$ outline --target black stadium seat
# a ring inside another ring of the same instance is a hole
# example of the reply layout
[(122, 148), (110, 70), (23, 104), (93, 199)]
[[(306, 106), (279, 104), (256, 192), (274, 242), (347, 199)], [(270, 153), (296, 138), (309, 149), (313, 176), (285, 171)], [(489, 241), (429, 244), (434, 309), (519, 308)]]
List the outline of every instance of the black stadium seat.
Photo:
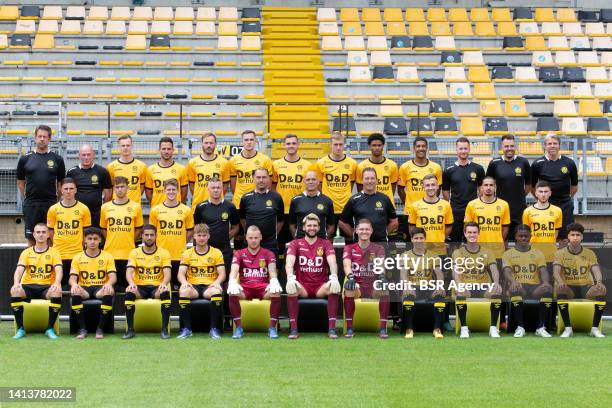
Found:
[(391, 40), (391, 48), (410, 48), (411, 46), (411, 40), (410, 36), (393, 36)]
[(407, 136), (408, 132), (407, 131), (406, 123), (403, 117), (386, 117), (384, 124), (384, 133), (387, 135), (403, 136)]
[(162, 132), (159, 130), (140, 130), (136, 132), (138, 133), (136, 134), (145, 136), (148, 135), (158, 135)]
[(355, 119), (352, 117), (344, 116), (342, 117), (335, 117), (333, 121), (333, 131), (348, 132), (355, 132), (356, 128)]
[(508, 132), (508, 124), (506, 118), (502, 117), (487, 117), (485, 121), (485, 133), (498, 132)]
[(549, 83), (562, 82), (559, 71), (557, 67), (540, 67), (539, 72), (539, 80), (542, 82)]
[(531, 9), (527, 7), (517, 7), (514, 9), (513, 18), (515, 20), (529, 20), (533, 19), (533, 14)]
[(428, 117), (415, 117), (410, 120), (410, 126), (409, 130), (412, 135), (417, 135), (417, 133), (424, 134), (431, 134), (433, 130), (432, 128), (431, 121)]
[(76, 82), (88, 82), (93, 81), (93, 77), (71, 77), (71, 81)]
[(149, 46), (152, 47), (170, 47), (170, 39), (168, 35), (152, 35), (150, 38), (150, 42)]
[(99, 49), (99, 46), (95, 45), (78, 45), (78, 49), (81, 50), (95, 50)]
[(258, 19), (261, 17), (260, 10), (259, 8), (253, 7), (246, 7), (242, 9), (242, 19)]
[(612, 100), (605, 100), (603, 106), (603, 113), (606, 114), (612, 113)]
[(497, 79), (512, 80), (513, 78), (513, 71), (511, 67), (505, 66), (496, 66), (498, 67), (494, 67), (491, 71), (492, 75), (492, 79)]
[(214, 66), (214, 62), (212, 61), (194, 61), (193, 64), (195, 66)]
[(243, 22), (242, 25), (242, 33), (260, 33), (261, 31), (261, 23), (259, 22), (254, 21), (250, 21), (248, 22)]
[(59, 116), (59, 111), (37, 111), (36, 114), (38, 116)]
[(16, 110), (12, 112), (13, 117), (14, 116), (34, 116), (36, 112), (31, 110), (23, 110), (25, 111), (20, 110)]
[(600, 11), (599, 20), (602, 22), (607, 23), (612, 22), (612, 9), (601, 9)]
[(598, 16), (596, 11), (592, 11), (580, 10), (578, 12), (578, 19), (582, 22), (598, 22), (599, 20)]
[(117, 45), (104, 45), (103, 48), (105, 50), (123, 50), (123, 46)]
[(15, 34), (11, 36), (10, 45), (13, 46), (24, 46), (28, 47), (31, 46), (31, 39), (30, 35), (26, 34)]
[(162, 112), (152, 111), (148, 111), (150, 112), (141, 112), (140, 111), (139, 116), (144, 117), (160, 117), (162, 116)]
[(503, 48), (520, 48), (524, 47), (523, 38), (519, 36), (511, 36), (507, 37), (503, 37)]
[(75, 65), (79, 66), (95, 66), (97, 63), (97, 61), (93, 60), (77, 60), (76, 62), (75, 60)]
[(429, 36), (415, 36), (413, 40), (413, 48), (433, 48), (433, 42), (431, 37)]
[(457, 124), (455, 118), (451, 117), (436, 117), (434, 124), (434, 133), (445, 132), (457, 132), (458, 130)]
[(560, 128), (559, 127), (559, 123), (557, 118), (551, 117), (539, 117), (537, 120), (537, 126), (536, 128), (537, 132), (558, 132)]
[(430, 101), (429, 111), (430, 115), (433, 114), (447, 114), (452, 113), (452, 110), (450, 101), (446, 100), (434, 100)]
[(563, 69), (562, 80), (565, 82), (586, 82), (585, 73), (582, 67), (564, 67)]
[(389, 66), (375, 66), (373, 70), (373, 79), (389, 79), (394, 80), (394, 74), (393, 67)]
[(599, 132), (610, 132), (609, 122), (607, 117), (589, 117), (587, 121), (587, 131), (590, 132), (596, 131)]
[(35, 5), (23, 5), (21, 9), (21, 13), (20, 15), (22, 19), (25, 18), (40, 18), (40, 7)]
[(443, 51), (441, 54), (441, 64), (448, 63), (461, 63), (462, 61), (462, 56), (461, 52), (457, 51)]
[(168, 99), (187, 99), (188, 95), (186, 94), (166, 94), (165, 98)]
[(221, 95), (217, 95), (217, 99), (228, 99), (235, 100), (239, 99), (239, 95), (227, 94), (219, 94)]

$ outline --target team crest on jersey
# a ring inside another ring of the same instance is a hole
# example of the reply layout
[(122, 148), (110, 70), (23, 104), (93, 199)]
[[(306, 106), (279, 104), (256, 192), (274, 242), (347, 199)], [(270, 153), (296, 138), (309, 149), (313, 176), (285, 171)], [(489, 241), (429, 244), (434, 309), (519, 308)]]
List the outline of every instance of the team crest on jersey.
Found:
[(259, 267), (261, 268), (265, 268), (266, 267), (266, 263), (265, 259), (260, 259), (259, 263)]
[(98, 182), (98, 176), (96, 175), (92, 175), (91, 180), (92, 184), (97, 184)]
[(137, 169), (137, 166), (134, 165), (133, 167), (132, 165), (132, 169), (133, 171), (137, 171), (138, 167)]
[(302, 170), (302, 165), (298, 165), (297, 168), (298, 170)]
[(48, 253), (45, 257), (46, 260), (50, 260), (51, 258), (51, 257)]
[(220, 163), (216, 163), (215, 166), (215, 168), (219, 169), (220, 167)]
[(48, 159), (47, 164), (49, 168), (53, 168), (54, 166), (54, 162), (53, 160), (49, 160)]
[(501, 207), (498, 205), (497, 207), (496, 205), (496, 210), (499, 211), (501, 211)]
[(440, 205), (437, 207), (438, 211), (442, 211), (443, 209), (444, 208)]
[(477, 176), (475, 172), (471, 172), (470, 175), (471, 180), (474, 181), (476, 180)]
[(260, 162), (258, 159), (254, 161), (255, 165), (259, 165), (260, 163)]
[(154, 259), (157, 263), (160, 259), (158, 255), (157, 254), (154, 258)]
[(221, 219), (224, 221), (226, 221), (229, 217), (228, 213), (227, 212), (223, 212), (221, 215)]
[(348, 170), (350, 168), (349, 164), (345, 164), (344, 167), (344, 168)]
[(515, 169), (515, 173), (518, 175), (520, 175), (522, 173), (522, 169), (520, 167), (516, 167)]
[(385, 172), (386, 171), (390, 170), (389, 169), (389, 168), (386, 164), (384, 167)]
[(98, 262), (98, 263), (101, 267), (104, 263), (104, 262), (101, 258)]
[(378, 200), (375, 204), (376, 208), (382, 208), (382, 203), (379, 201)]
[(428, 171), (431, 175), (434, 171), (433, 168), (428, 168)]
[(128, 213), (132, 213), (132, 211), (133, 211), (131, 207), (127, 207), (127, 209), (126, 209)]
[(272, 201), (271, 200), (267, 200), (266, 202), (266, 206), (269, 207), (273, 206), (272, 205)]
[(74, 215), (79, 215), (80, 213), (78, 209), (74, 210)]
[(207, 258), (207, 263), (209, 263), (209, 264), (213, 262), (212, 258), (210, 257)]
[(324, 205), (322, 204), (317, 204), (317, 209), (321, 211), (325, 210), (324, 209)]
[(317, 256), (323, 256), (324, 252), (324, 249), (322, 247), (318, 247), (316, 252), (317, 254)]
[(173, 168), (172, 170), (171, 168), (171, 172), (173, 175), (176, 174), (176, 169)]
[(182, 210), (178, 209), (180, 210), (177, 211), (178, 215), (182, 215), (183, 211), (182, 213)]
[(561, 169), (561, 172), (564, 174), (568, 173), (568, 168), (565, 166), (564, 165)]
[(376, 255), (372, 252), (370, 252), (369, 255), (369, 261), (372, 262), (374, 260), (375, 256)]

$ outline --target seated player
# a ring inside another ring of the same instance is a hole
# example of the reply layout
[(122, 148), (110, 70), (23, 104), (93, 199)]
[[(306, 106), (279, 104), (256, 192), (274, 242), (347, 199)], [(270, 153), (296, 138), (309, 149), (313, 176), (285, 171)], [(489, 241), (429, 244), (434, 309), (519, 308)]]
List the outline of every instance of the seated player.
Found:
[(399, 272), (402, 282), (412, 282), (414, 289), (408, 288), (403, 292), (403, 313), (402, 320), (405, 330), (405, 338), (410, 339), (414, 336), (413, 320), (414, 316), (414, 304), (415, 300), (425, 300), (432, 303), (434, 314), (434, 325), (433, 336), (437, 339), (443, 339), (442, 328), (443, 318), (446, 305), (444, 301), (446, 294), (445, 289), (438, 289), (432, 290), (424, 289), (420, 289), (420, 282), (425, 280), (428, 284), (435, 279), (438, 282), (444, 282), (444, 278), (439, 257), (434, 250), (430, 252), (427, 248), (426, 239), (426, 232), (424, 228), (414, 227), (410, 232), (413, 248), (405, 253), (408, 261), (408, 269), (403, 269)]
[(602, 338), (606, 336), (598, 329), (606, 304), (605, 298), (607, 291), (602, 282), (602, 273), (595, 253), (591, 250), (582, 246), (584, 227), (578, 223), (572, 223), (567, 226), (568, 245), (556, 252), (553, 267), (559, 311), (562, 317), (565, 328), (560, 337), (567, 338), (573, 335), (570, 318), (568, 300), (577, 299), (589, 299), (595, 301), (593, 320), (590, 335), (597, 338)]
[(277, 278), (276, 263), (276, 257), (272, 251), (261, 247), (262, 234), (258, 226), (252, 225), (247, 228), (245, 237), (247, 242), (247, 248), (236, 251), (233, 257), (227, 292), (229, 296), (229, 304), (235, 327), (232, 339), (239, 339), (243, 337), (244, 331), (241, 325), (241, 312), (240, 299), (270, 299), (270, 320), (268, 332), (270, 338), (278, 339), (277, 326), (281, 306), (280, 297), (282, 289)]
[(501, 298), (502, 292), (499, 279), (499, 272), (497, 267), (495, 255), (478, 243), (480, 229), (477, 223), (469, 221), (464, 224), (464, 233), (467, 243), (453, 252), (453, 278), (457, 284), (492, 284), (488, 290), (456, 290), (456, 302), (458, 313), (457, 319), (460, 326), (460, 338), (469, 338), (469, 331), (466, 320), (468, 307), (467, 298), (481, 298), (485, 297), (491, 299), (491, 320), (489, 332), (489, 337), (496, 338), (500, 337), (496, 324), (500, 314)]
[[(334, 250), (330, 241), (317, 236), (320, 226), (320, 221), (317, 215), (310, 213), (302, 221), (302, 228), (305, 234), (303, 238), (292, 240), (287, 248), (286, 261), (287, 284), (286, 284), (288, 311), (290, 319), (290, 330), (289, 339), (298, 339), (298, 329), (297, 325), (299, 309), (298, 297), (309, 298), (328, 298), (327, 310), (328, 314), (328, 337), (336, 340), (336, 321), (339, 298), (341, 288), (338, 280), (336, 259)], [(328, 269), (330, 273), (328, 279)]]
[(539, 299), (539, 306), (538, 323), (535, 335), (546, 338), (551, 337), (545, 326), (547, 311), (551, 307), (552, 299), (552, 287), (546, 265), (545, 257), (541, 251), (530, 244), (531, 236), (531, 228), (525, 224), (519, 224), (516, 229), (515, 235), (516, 245), (504, 253), (502, 259), (503, 270), (508, 286), (508, 291), (511, 297), (511, 311), (517, 326), (513, 337), (521, 337), (525, 336), (523, 305), (523, 299)]
[(346, 278), (344, 284), (344, 303), (345, 317), (347, 329), (345, 337), (352, 338), (354, 334), (353, 329), (353, 320), (355, 309), (355, 298), (374, 298), (379, 299), (379, 310), (380, 330), (379, 337), (388, 339), (387, 328), (390, 301), (388, 291), (379, 291), (374, 289), (374, 281), (378, 278), (374, 272), (374, 259), (386, 257), (384, 247), (370, 241), (373, 230), (372, 223), (367, 219), (362, 219), (357, 222), (355, 231), (359, 242), (345, 246), (343, 253), (343, 267)]
[(126, 271), (126, 278), (128, 282), (125, 297), (127, 331), (121, 339), (130, 339), (135, 336), (134, 327), (135, 303), (136, 299), (161, 299), (161, 310), (162, 324), (161, 339), (169, 339), (168, 327), (170, 315), (170, 295), (169, 284), (171, 276), (171, 260), (170, 253), (165, 249), (157, 246), (156, 242), (157, 236), (157, 230), (155, 226), (150, 224), (144, 224), (142, 231), (142, 237), (143, 245), (132, 250), (129, 255)]
[(22, 339), (26, 334), (23, 321), (24, 302), (28, 302), (32, 299), (50, 299), (48, 324), (44, 334), (51, 339), (59, 338), (53, 329), (60, 310), (61, 302), (62, 259), (58, 250), (48, 245), (49, 229), (44, 223), (35, 224), (32, 235), (35, 241), (35, 245), (24, 250), (20, 256), (14, 274), (14, 283), (10, 290), (11, 300), (11, 307), (14, 313), (17, 330), (14, 339)]
[(69, 283), (70, 287), (72, 308), (77, 317), (79, 326), (77, 339), (84, 339), (87, 335), (83, 310), (83, 300), (93, 298), (102, 299), (101, 311), (96, 332), (96, 339), (102, 339), (104, 326), (113, 306), (114, 286), (117, 281), (114, 259), (109, 253), (100, 249), (103, 245), (102, 232), (98, 227), (89, 227), (84, 231), (85, 241), (85, 250), (74, 257), (71, 266)]
[(191, 299), (205, 298), (211, 300), (210, 313), (210, 327), (209, 335), (216, 340), (221, 338), (221, 333), (218, 324), (223, 313), (222, 304), (222, 285), (225, 279), (225, 271), (223, 255), (219, 249), (209, 246), (210, 233), (207, 224), (197, 224), (194, 229), (194, 246), (184, 251), (182, 256), (178, 273), (178, 279), (180, 283), (179, 300), (180, 313), (183, 323), (183, 329), (177, 338), (182, 339), (192, 336), (191, 323)]

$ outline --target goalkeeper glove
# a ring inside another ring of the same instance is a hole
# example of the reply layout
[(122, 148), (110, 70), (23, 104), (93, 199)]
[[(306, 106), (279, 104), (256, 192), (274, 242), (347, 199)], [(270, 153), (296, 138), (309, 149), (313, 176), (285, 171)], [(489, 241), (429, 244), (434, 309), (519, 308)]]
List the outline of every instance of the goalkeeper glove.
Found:
[(288, 295), (295, 295), (297, 292), (297, 283), (295, 275), (289, 275), (288, 278), (286, 286), (286, 291)]
[(228, 295), (239, 295), (240, 293), (243, 289), (236, 279), (230, 279), (228, 283), (228, 287), (227, 291)]
[(341, 290), (341, 288), (340, 284), (338, 280), (338, 276), (334, 274), (331, 274), (329, 278), (330, 286), (330, 292), (333, 294), (339, 294)]
[(271, 278), (269, 283), (266, 288), (266, 291), (271, 294), (275, 294), (280, 293), (282, 292), (282, 288), (277, 278)]
[(347, 275), (347, 278), (344, 283), (344, 288), (345, 290), (354, 291), (356, 287), (356, 281), (354, 277), (354, 274), (351, 273)]

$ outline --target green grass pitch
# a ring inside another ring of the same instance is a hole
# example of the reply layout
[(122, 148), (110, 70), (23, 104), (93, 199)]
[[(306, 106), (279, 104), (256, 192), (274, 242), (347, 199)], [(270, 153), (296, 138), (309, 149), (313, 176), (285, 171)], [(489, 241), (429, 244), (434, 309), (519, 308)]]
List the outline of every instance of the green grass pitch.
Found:
[(60, 339), (54, 343), (39, 334), (31, 335), (20, 341), (12, 340), (12, 323), (0, 323), (0, 386), (76, 387), (77, 403), (0, 403), (1, 407), (43, 406), (114, 407), (226, 407), (281, 406), (448, 407), (612, 407), (612, 323), (605, 322), (604, 330), (610, 337), (595, 340), (580, 332), (570, 339), (540, 339), (531, 334), (520, 340), (507, 335), (497, 341), (475, 333), (471, 339), (461, 340), (449, 334), (444, 340), (436, 341), (427, 333), (420, 333), (412, 340), (405, 340), (396, 333), (384, 341), (369, 333), (359, 333), (352, 339), (329, 340), (322, 334), (304, 334), (296, 341), (287, 340), (285, 331), (281, 339), (273, 341), (261, 334), (249, 333), (240, 341), (232, 340), (227, 332), (222, 340), (216, 342), (201, 334), (183, 341), (174, 339), (163, 341), (156, 334), (142, 334), (130, 341), (121, 341), (119, 333), (98, 341), (91, 337), (79, 342), (63, 330)]

